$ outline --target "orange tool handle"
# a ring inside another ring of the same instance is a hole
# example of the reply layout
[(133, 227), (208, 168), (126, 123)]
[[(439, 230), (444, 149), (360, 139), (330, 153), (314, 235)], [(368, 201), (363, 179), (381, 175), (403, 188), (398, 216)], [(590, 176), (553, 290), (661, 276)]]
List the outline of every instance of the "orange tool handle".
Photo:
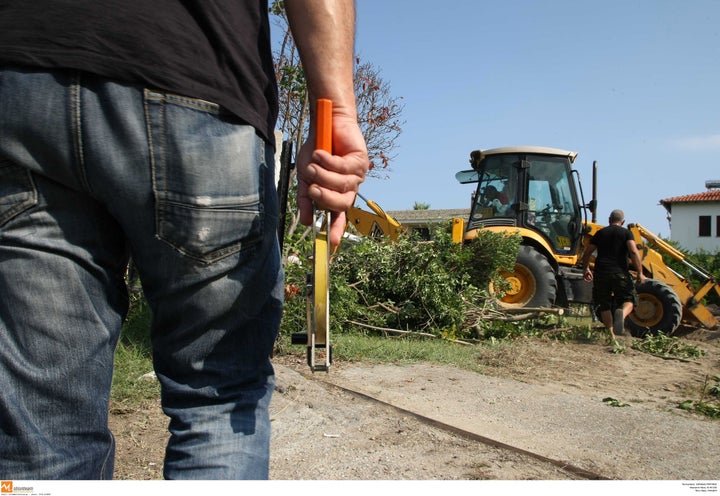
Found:
[(316, 106), (316, 149), (320, 149), (332, 154), (332, 101), (328, 99), (318, 99)]

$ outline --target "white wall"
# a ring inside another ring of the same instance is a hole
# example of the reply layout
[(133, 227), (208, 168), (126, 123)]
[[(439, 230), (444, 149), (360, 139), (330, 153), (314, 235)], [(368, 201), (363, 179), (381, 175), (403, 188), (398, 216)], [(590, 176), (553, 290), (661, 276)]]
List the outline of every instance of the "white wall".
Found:
[[(720, 216), (720, 202), (700, 202), (696, 203), (672, 203), (672, 209), (671, 232), (670, 239), (679, 243), (684, 250), (691, 251), (703, 250), (712, 253), (720, 251), (720, 234), (717, 230), (717, 217)], [(711, 236), (707, 237), (699, 237), (699, 217), (703, 215), (711, 216)]]

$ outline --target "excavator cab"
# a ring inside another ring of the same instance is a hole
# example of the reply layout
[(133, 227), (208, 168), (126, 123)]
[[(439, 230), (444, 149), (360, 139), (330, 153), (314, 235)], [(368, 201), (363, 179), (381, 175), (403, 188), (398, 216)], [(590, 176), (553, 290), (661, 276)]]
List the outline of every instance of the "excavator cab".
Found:
[(469, 241), (476, 237), (480, 230), (518, 234), (522, 239), (515, 267), (511, 272), (501, 272), (509, 287), (498, 302), (508, 307), (547, 307), (555, 305), (565, 305), (569, 302), (588, 303), (591, 297), (591, 285), (584, 281), (577, 265), (584, 241), (591, 229), (586, 220), (588, 210), (594, 211), (595, 200), (585, 205), (572, 165), (578, 153), (553, 148), (539, 147), (505, 147), (488, 150), (476, 150), (469, 155), (472, 169), (456, 173), (456, 179), (462, 184), (476, 184), (471, 203), (471, 211), (461, 237), (463, 241)]
[(537, 147), (509, 147), (471, 153), (472, 171), (462, 171), (455, 176), (462, 182), (477, 182), (477, 187), (473, 196), (467, 230), (483, 227), (500, 226), (523, 228), (535, 234), (541, 244), (546, 245), (553, 254), (560, 256), (577, 253), (582, 237), (582, 213), (571, 167), (577, 153), (557, 149)]

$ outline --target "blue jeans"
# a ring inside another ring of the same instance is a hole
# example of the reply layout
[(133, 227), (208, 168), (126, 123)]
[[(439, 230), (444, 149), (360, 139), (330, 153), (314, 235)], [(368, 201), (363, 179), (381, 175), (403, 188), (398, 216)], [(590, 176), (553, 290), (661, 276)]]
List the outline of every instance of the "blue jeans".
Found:
[(4, 479), (96, 479), (113, 477), (114, 439), (107, 425), (114, 352), (129, 303), (123, 274), (130, 254), (137, 267), (153, 317), (151, 331), (154, 366), (161, 385), (162, 407), (170, 419), (164, 471), (167, 479), (267, 479), (270, 429), (268, 408), (275, 381), (270, 358), (282, 312), (283, 276), (276, 233), (278, 216), (272, 147), (215, 104), (110, 81), (77, 71), (34, 72), (15, 68), (0, 71), (0, 475)]

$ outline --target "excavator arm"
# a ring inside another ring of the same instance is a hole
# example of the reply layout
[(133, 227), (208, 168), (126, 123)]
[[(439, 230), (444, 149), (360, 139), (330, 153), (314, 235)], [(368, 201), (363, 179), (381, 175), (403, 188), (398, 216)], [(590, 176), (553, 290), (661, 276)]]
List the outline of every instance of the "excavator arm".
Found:
[(364, 201), (367, 206), (371, 211), (367, 211), (355, 206), (351, 207), (346, 214), (348, 224), (353, 226), (359, 234), (376, 239), (387, 238), (395, 242), (405, 229), (398, 221), (384, 211), (375, 202), (367, 199), (358, 193), (358, 197)]
[[(688, 259), (686, 255), (639, 224), (630, 224), (628, 228), (634, 236), (636, 243), (642, 254), (642, 269), (647, 276), (663, 282), (672, 288), (679, 298), (683, 306), (685, 320), (695, 320), (708, 329), (712, 329), (718, 326), (718, 320), (701, 301), (709, 292), (714, 290), (720, 297), (720, 286), (717, 280), (712, 274), (698, 266)], [(688, 279), (675, 271), (664, 262), (662, 254), (665, 254), (689, 268), (702, 282), (702, 286), (696, 290)]]

